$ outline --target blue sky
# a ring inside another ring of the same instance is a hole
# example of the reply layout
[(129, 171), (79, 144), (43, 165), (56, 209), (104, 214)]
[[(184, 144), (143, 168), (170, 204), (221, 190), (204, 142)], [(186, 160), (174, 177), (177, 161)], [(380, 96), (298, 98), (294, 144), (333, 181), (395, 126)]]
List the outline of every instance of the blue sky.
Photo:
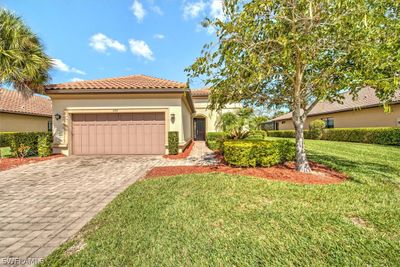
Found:
[[(202, 46), (215, 38), (211, 30), (201, 28), (200, 23), (206, 16), (211, 17), (221, 16), (221, 0), (121, 0), (117, 1), (103, 0), (2, 0), (0, 6), (13, 11), (22, 18), (43, 41), (46, 51), (55, 61), (56, 67), (51, 73), (53, 83), (58, 83), (82, 79), (92, 79), (122, 76), (133, 74), (144, 74), (184, 82), (188, 79), (183, 69), (190, 65), (199, 54)], [(193, 88), (202, 86), (201, 81), (197, 80), (190, 86)]]

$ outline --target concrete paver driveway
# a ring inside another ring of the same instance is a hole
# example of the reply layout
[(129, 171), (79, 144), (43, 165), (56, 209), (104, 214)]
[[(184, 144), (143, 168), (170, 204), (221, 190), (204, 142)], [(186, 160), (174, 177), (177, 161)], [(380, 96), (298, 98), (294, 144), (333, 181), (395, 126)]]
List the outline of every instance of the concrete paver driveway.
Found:
[(165, 165), (164, 161), (159, 157), (127, 156), (90, 156), (84, 157), (72, 156), (19, 167), (8, 171), (0, 172), (0, 265), (11, 263), (5, 261), (10, 258), (35, 260), (46, 256), (59, 245), (72, 236), (97, 213), (119, 193), (142, 176), (148, 170), (157, 165)]

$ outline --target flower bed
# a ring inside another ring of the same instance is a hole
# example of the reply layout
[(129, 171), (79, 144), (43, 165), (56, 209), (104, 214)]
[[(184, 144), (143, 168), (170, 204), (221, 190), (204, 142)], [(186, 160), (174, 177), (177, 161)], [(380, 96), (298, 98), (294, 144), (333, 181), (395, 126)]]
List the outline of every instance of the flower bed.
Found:
[(38, 162), (43, 161), (49, 160), (61, 157), (64, 155), (60, 154), (56, 154), (46, 157), (38, 157), (18, 158), (4, 158), (0, 159), (0, 171), (4, 171), (10, 169), (15, 168), (19, 166)]
[(181, 166), (159, 167), (155, 167), (146, 174), (145, 178), (151, 178), (165, 176), (172, 176), (184, 174), (201, 173), (212, 173), (214, 172), (257, 177), (265, 179), (283, 181), (301, 184), (335, 184), (340, 183), (346, 180), (346, 176), (343, 174), (335, 171), (321, 164), (310, 162), (313, 172), (309, 174), (301, 173), (296, 171), (294, 162), (289, 162), (287, 163), (267, 168), (236, 168), (224, 165), (210, 166)]
[(194, 143), (192, 140), (191, 142), (182, 153), (175, 155), (165, 155), (162, 157), (169, 159), (182, 159), (187, 158), (190, 154), (193, 148), (194, 144)]

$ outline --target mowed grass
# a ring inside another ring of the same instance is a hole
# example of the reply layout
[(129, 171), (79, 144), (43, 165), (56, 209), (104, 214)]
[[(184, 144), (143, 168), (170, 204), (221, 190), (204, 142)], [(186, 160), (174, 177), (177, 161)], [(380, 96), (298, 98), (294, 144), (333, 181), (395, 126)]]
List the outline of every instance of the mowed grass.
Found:
[(338, 185), (300, 185), (255, 178), (222, 174), (201, 174), (185, 175), (141, 181), (131, 186), (102, 211), (76, 238), (65, 244), (47, 258), (42, 265), (47, 266), (256, 266), (400, 266), (400, 148), (374, 145), (321, 141), (306, 141), (310, 159), (328, 165), (349, 175), (350, 180)]

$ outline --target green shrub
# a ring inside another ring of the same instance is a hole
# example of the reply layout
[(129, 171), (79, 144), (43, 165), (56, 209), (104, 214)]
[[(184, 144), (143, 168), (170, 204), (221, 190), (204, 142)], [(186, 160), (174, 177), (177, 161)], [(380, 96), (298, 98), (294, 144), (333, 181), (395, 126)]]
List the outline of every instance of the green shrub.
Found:
[(8, 158), (12, 156), (11, 149), (10, 147), (0, 147), (0, 158)]
[(50, 156), (52, 151), (51, 146), (52, 148), (52, 143), (48, 135), (41, 135), (43, 136), (38, 136), (38, 156), (41, 157), (45, 157)]
[(248, 137), (245, 138), (245, 140), (264, 140), (267, 135), (267, 132), (263, 130), (252, 130), (251, 132), (250, 130)]
[(288, 161), (294, 160), (295, 154), (295, 146), (293, 142), (288, 140), (279, 140), (257, 141), (245, 140), (247, 141), (224, 141), (224, 158), (228, 164), (239, 167), (253, 167), (258, 166), (267, 167)]
[(227, 138), (227, 134), (223, 132), (208, 132), (206, 135), (206, 142), (208, 147), (212, 150), (222, 150), (223, 143)]
[(323, 140), (338, 141), (354, 142), (387, 145), (400, 145), (400, 128), (337, 128), (335, 129), (326, 129), (322, 137)]
[(267, 134), (269, 137), (273, 137), (290, 138), (295, 138), (295, 131), (293, 130), (271, 130), (273, 131), (268, 131)]
[[(400, 128), (389, 128), (344, 128), (324, 129), (322, 133), (321, 140), (337, 141), (352, 142), (365, 143), (387, 145), (400, 145)], [(295, 130), (285, 130), (283, 131), (268, 131), (268, 136), (273, 137), (295, 138)], [(304, 135), (306, 139), (313, 139), (309, 131), (305, 130)]]
[(322, 138), (323, 132), (325, 128), (325, 122), (322, 120), (318, 119), (311, 122), (310, 122), (308, 135), (307, 138), (316, 140), (320, 140)]
[(18, 156), (18, 148), (22, 145), (30, 147), (30, 148), (26, 156), (37, 156), (39, 152), (38, 151), (38, 139), (42, 136), (46, 136), (51, 147), (52, 139), (52, 132), (8, 132), (4, 133), (0, 133), (0, 146), (7, 147), (11, 147), (11, 152), (13, 156)]
[(17, 157), (22, 158), (24, 158), (28, 156), (29, 152), (30, 150), (31, 152), (31, 147), (29, 146), (24, 145), (26, 144), (20, 144), (17, 150)]
[(179, 136), (177, 131), (169, 131), (168, 134), (168, 151), (170, 155), (177, 155), (179, 151)]

